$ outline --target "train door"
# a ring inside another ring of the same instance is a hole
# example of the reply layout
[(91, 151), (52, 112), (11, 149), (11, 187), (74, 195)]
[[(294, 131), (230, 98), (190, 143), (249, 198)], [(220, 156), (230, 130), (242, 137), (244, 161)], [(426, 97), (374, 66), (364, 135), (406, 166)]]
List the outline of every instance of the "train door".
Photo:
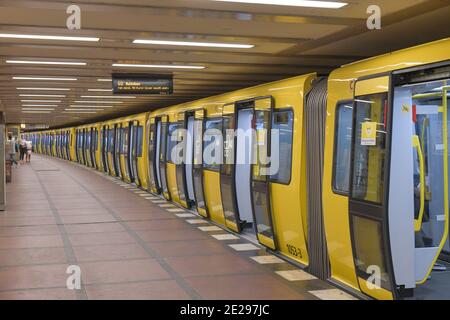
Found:
[(142, 183), (139, 168), (139, 160), (143, 155), (143, 141), (144, 137), (143, 136), (144, 132), (142, 124), (138, 121), (135, 121), (133, 128), (134, 128), (133, 137), (132, 160), (132, 169), (135, 183), (139, 186), (142, 186)]
[(157, 122), (155, 118), (149, 118), (147, 122), (147, 126), (148, 138), (147, 142), (148, 148), (148, 162), (147, 160), (148, 168), (148, 191), (157, 194), (161, 192), (159, 173), (156, 172), (160, 170), (155, 165), (157, 162), (156, 155), (159, 155), (159, 145), (158, 141), (159, 137), (158, 132), (158, 122), (160, 131), (160, 121)]
[[(223, 157), (223, 162), (220, 169), (220, 179), (222, 206), (224, 213), (226, 226), (236, 232), (241, 232), (242, 226), (247, 227), (252, 227), (253, 218), (251, 206), (250, 185), (250, 156), (247, 163), (236, 165), (235, 158), (236, 154), (235, 147), (235, 134), (237, 127), (247, 126), (246, 130), (242, 130), (244, 134), (237, 134), (239, 140), (237, 144), (240, 148), (236, 151), (240, 157), (244, 156), (246, 149), (249, 154), (251, 143), (251, 135), (248, 148), (245, 148), (245, 133), (251, 130), (251, 123), (253, 116), (253, 109), (242, 110), (238, 111), (238, 118), (240, 122), (236, 124), (236, 117), (235, 104), (224, 105), (222, 112)], [(243, 215), (241, 220), (238, 209), (239, 205)], [(236, 184), (236, 176), (238, 175), (240, 183)], [(239, 196), (238, 192), (243, 192)], [(237, 197), (240, 198), (239, 204)], [(244, 145), (239, 144), (244, 142)]]
[(109, 136), (109, 131), (106, 126), (102, 126), (101, 133), (101, 159), (104, 173), (109, 173), (108, 154), (109, 145), (108, 147)]
[(121, 137), (121, 133), (122, 129), (121, 124), (115, 124), (114, 127), (114, 145), (113, 143), (114, 149), (114, 164), (115, 172), (117, 177), (122, 178), (122, 175), (120, 161), (120, 151), (122, 142)]
[(122, 128), (122, 148), (121, 152), (122, 156), (121, 161), (122, 175), (125, 181), (129, 182), (133, 182), (133, 178), (131, 170), (130, 161), (130, 155), (131, 137), (130, 133), (131, 127), (129, 123), (125, 123)]
[(192, 135), (194, 118), (193, 114), (183, 113), (178, 113), (178, 129), (177, 145), (178, 147), (177, 154), (179, 158), (176, 164), (176, 177), (178, 194), (180, 203), (186, 208), (190, 208), (194, 202), (192, 169), (193, 145)]
[(158, 140), (159, 158), (159, 162), (157, 168), (158, 178), (160, 182), (162, 192), (164, 197), (169, 200), (170, 198), (170, 194), (168, 188), (167, 182), (166, 167), (166, 154), (167, 144), (168, 122), (168, 116), (162, 116), (159, 121), (160, 125), (158, 129)]
[(91, 143), (90, 154), (92, 167), (95, 169), (97, 169), (96, 151), (97, 151), (98, 143), (98, 137), (97, 128), (92, 128), (91, 131)]
[(208, 217), (208, 213), (205, 198), (204, 187), (203, 164), (203, 137), (205, 121), (205, 112), (202, 108), (201, 110), (196, 110), (194, 115), (193, 132), (193, 148), (194, 146), (193, 155), (193, 182), (195, 201), (197, 207), (197, 211), (200, 215), (204, 217)]
[(137, 121), (131, 121), (129, 125), (130, 127), (130, 141), (129, 146), (130, 144), (129, 153), (130, 174), (131, 180), (136, 183), (135, 184), (139, 186), (140, 184), (138, 170), (138, 134), (139, 122)]

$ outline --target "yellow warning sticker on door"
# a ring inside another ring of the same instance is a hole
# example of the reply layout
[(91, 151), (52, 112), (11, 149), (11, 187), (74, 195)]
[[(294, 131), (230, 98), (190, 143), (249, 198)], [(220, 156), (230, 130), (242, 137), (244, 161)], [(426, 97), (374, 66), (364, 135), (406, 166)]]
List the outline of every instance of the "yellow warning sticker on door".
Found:
[(377, 123), (375, 122), (363, 122), (362, 124), (361, 145), (366, 146), (376, 146), (377, 142), (376, 143), (377, 131)]

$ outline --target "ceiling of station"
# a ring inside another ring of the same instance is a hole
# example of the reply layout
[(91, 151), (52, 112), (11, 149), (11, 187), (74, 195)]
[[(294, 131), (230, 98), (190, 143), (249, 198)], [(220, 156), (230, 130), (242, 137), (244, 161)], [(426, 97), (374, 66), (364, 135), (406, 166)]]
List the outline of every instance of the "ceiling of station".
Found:
[[(325, 73), (343, 64), (414, 45), (450, 36), (450, 0), (338, 0), (348, 4), (340, 9), (331, 9), (242, 3), (230, 1), (204, 0), (88, 0), (77, 1), (0, 0), (0, 103), (5, 112), (8, 123), (45, 124), (53, 127), (86, 122), (154, 109), (309, 72)], [(174, 94), (165, 96), (160, 95), (111, 96), (111, 73), (149, 73), (174, 74)], [(136, 39), (237, 44), (249, 44), (252, 48), (220, 48), (132, 43)], [(93, 42), (10, 38), (1, 34), (63, 36), (101, 38)], [(368, 7), (375, 4), (381, 8), (383, 27), (379, 30), (369, 30), (366, 25)], [(66, 25), (68, 15), (65, 10), (74, 3), (81, 8), (81, 30), (69, 30)], [(113, 67), (116, 63), (200, 67), (204, 69), (192, 69)], [(83, 65), (42, 64), (33, 62), (77, 62)], [(61, 81), (47, 80), (51, 78), (67, 78)], [(34, 63), (10, 63), (16, 61)], [(23, 78), (45, 78), (40, 80)]]

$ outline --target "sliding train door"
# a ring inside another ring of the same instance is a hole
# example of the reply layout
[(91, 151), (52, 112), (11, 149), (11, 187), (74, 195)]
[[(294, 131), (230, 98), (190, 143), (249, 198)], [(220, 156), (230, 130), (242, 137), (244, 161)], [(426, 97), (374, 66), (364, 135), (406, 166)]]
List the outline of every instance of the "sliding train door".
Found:
[(109, 132), (106, 125), (102, 126), (101, 133), (101, 160), (103, 168), (104, 173), (109, 173), (108, 153), (109, 145), (108, 147), (109, 136)]
[[(236, 120), (235, 104), (224, 105), (222, 112), (222, 125), (223, 147), (223, 162), (220, 169), (220, 181), (222, 205), (224, 213), (226, 226), (230, 229), (236, 232), (241, 232), (241, 220), (238, 211), (236, 183), (236, 172), (242, 170), (236, 170), (238, 166), (245, 166), (245, 164), (236, 164), (235, 159), (235, 140)], [(250, 218), (249, 221), (253, 221), (251, 205), (250, 186), (250, 160), (247, 163), (247, 175), (239, 176), (239, 187), (246, 188), (246, 196), (247, 212)], [(244, 110), (239, 114), (246, 115), (248, 121), (243, 121), (251, 128), (251, 123), (253, 115), (253, 109), (249, 109), (246, 114)], [(238, 139), (243, 137), (245, 135), (239, 135)], [(241, 194), (245, 197), (245, 192)], [(241, 150), (246, 150), (245, 147)]]
[[(192, 161), (193, 155), (193, 142), (192, 138), (193, 132), (193, 126), (194, 118), (192, 114), (182, 112), (178, 114), (178, 118), (177, 147), (176, 153), (179, 158), (176, 162), (176, 178), (179, 201), (185, 208), (190, 208), (195, 201), (193, 191)], [(191, 131), (188, 130), (190, 127)]]
[(196, 110), (194, 115), (193, 132), (193, 148), (194, 146), (193, 155), (193, 184), (195, 200), (197, 211), (200, 215), (204, 217), (208, 217), (208, 213), (206, 204), (205, 199), (204, 184), (203, 167), (203, 137), (205, 117), (205, 112), (202, 108), (201, 110)]
[[(148, 169), (147, 167), (148, 177), (148, 191), (155, 194), (159, 194), (161, 192), (160, 185), (160, 180), (158, 177), (156, 165), (157, 161), (156, 155), (160, 154), (159, 153), (159, 146), (158, 125), (155, 118), (148, 118), (147, 123), (147, 147), (148, 145), (147, 153), (147, 161)], [(160, 129), (160, 123), (159, 125), (159, 131)]]
[(98, 131), (97, 127), (93, 127), (91, 130), (91, 137), (90, 154), (92, 167), (95, 169), (98, 169), (97, 159), (96, 155), (98, 148)]
[(170, 200), (170, 195), (167, 182), (167, 175), (166, 168), (167, 154), (166, 156), (167, 151), (168, 131), (168, 116), (161, 116), (158, 122), (160, 124), (158, 128), (158, 141), (159, 157), (158, 155), (159, 162), (157, 166), (158, 180), (159, 178), (162, 193), (164, 197), (168, 200)]
[(130, 124), (130, 164), (132, 179), (138, 186), (143, 186), (140, 177), (138, 159), (140, 157), (142, 157), (142, 149), (143, 129), (142, 125), (140, 125), (139, 121), (131, 121)]
[(122, 142), (122, 127), (120, 123), (114, 125), (114, 145), (113, 143), (114, 149), (114, 165), (116, 176), (117, 177), (122, 178), (121, 164), (120, 161), (120, 153)]

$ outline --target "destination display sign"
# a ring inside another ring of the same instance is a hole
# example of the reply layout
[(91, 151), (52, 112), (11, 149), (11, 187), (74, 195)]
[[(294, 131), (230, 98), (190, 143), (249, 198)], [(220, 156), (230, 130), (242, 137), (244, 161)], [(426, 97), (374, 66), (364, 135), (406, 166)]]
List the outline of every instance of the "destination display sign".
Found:
[(112, 74), (113, 88), (113, 94), (131, 94), (135, 95), (142, 94), (167, 95), (173, 93), (173, 75), (135, 74)]

